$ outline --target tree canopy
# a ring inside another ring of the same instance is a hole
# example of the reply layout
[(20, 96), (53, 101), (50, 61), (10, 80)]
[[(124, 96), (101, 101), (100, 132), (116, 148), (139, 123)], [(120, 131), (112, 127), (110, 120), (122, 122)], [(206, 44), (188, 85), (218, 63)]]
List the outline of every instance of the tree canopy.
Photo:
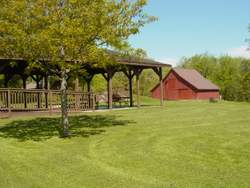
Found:
[(79, 74), (81, 65), (87, 63), (97, 64), (103, 66), (113, 61), (112, 57), (106, 53), (106, 49), (115, 49), (119, 51), (129, 51), (130, 47), (128, 41), (129, 36), (138, 33), (140, 28), (152, 21), (156, 18), (147, 15), (143, 10), (148, 0), (7, 0), (0, 0), (0, 56), (11, 58), (23, 58), (29, 60), (30, 66), (38, 68), (44, 71), (51, 71), (59, 76), (61, 80), (61, 84), (62, 98), (61, 96), (63, 135), (68, 136), (67, 101), (66, 91), (67, 87), (67, 77), (70, 72), (75, 72)]
[[(146, 5), (146, 0), (138, 0), (134, 1), (122, 0), (34, 0), (0, 0), (1, 5), (0, 10), (0, 55), (10, 57), (20, 57), (33, 60), (42, 59), (51, 59), (53, 63), (68, 60), (77, 60), (83, 62), (103, 62), (104, 48), (114, 48), (120, 50), (130, 47), (127, 40), (130, 35), (138, 33), (141, 26), (155, 19), (144, 13), (142, 8)], [(65, 67), (66, 65), (60, 62), (61, 67)]]

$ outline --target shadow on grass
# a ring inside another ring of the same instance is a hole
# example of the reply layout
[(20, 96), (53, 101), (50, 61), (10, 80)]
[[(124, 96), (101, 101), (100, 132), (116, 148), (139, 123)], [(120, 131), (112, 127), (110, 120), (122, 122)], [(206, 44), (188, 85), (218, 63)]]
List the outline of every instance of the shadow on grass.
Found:
[[(51, 138), (56, 136), (59, 137), (60, 118), (36, 118), (29, 120), (16, 120), (0, 128), (0, 137), (7, 138), (14, 138), (20, 141), (25, 141), (29, 140), (36, 141), (43, 141)], [(105, 128), (115, 126), (125, 126), (129, 124), (134, 122), (126, 120), (118, 120), (116, 116), (105, 115), (97, 115), (93, 116), (93, 115), (88, 116), (84, 115), (82, 116), (75, 116), (69, 118), (70, 124), (70, 131), (71, 137), (88, 137), (92, 135), (97, 135), (105, 132)]]

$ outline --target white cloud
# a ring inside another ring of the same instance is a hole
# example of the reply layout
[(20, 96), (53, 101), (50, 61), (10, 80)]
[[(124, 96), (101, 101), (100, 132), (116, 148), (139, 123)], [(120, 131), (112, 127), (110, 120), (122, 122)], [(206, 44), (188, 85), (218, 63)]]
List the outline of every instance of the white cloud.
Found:
[(250, 59), (250, 51), (249, 51), (247, 46), (243, 46), (236, 48), (232, 48), (228, 50), (227, 49), (227, 54), (233, 57), (241, 57)]
[(174, 68), (179, 62), (179, 60), (178, 59), (170, 58), (165, 58), (161, 59), (157, 59), (157, 61), (168, 64), (172, 65)]

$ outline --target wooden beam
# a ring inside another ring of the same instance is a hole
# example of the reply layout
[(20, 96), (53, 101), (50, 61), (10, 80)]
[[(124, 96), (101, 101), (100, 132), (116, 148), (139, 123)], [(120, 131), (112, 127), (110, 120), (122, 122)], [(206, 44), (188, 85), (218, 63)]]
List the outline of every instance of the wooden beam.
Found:
[[(36, 83), (36, 89), (41, 89), (40, 84), (41, 80), (43, 79), (43, 75), (31, 75), (31, 77)], [(40, 100), (41, 99), (40, 96), (41, 93), (39, 91), (37, 94), (37, 107), (40, 108), (41, 107)]]
[(132, 70), (129, 70), (129, 78), (128, 76), (129, 82), (129, 93), (130, 103), (130, 107), (133, 107), (133, 82), (132, 84), (133, 79)]
[(75, 91), (78, 92), (80, 88), (79, 87), (79, 80), (78, 75), (75, 80)]
[(137, 66), (134, 70), (136, 77), (136, 90), (137, 102), (137, 106), (139, 109), (140, 105), (140, 79), (139, 78), (141, 73), (143, 69), (138, 67)]
[(116, 70), (111, 69), (107, 69), (106, 72), (102, 72), (103, 77), (104, 77), (107, 82), (107, 87), (108, 107), (110, 109), (112, 109), (113, 103), (112, 97), (113, 97), (112, 83), (112, 79), (116, 72), (114, 71)]
[[(75, 109), (78, 110), (80, 109), (80, 98), (81, 96), (77, 93), (75, 93)], [(75, 80), (75, 92), (79, 92), (79, 80), (78, 75)]]
[(91, 99), (91, 93), (90, 95), (91, 89), (91, 82), (95, 74), (93, 73), (88, 72), (88, 74), (84, 76), (84, 80), (86, 81), (87, 85), (87, 92), (89, 93), (88, 96), (88, 101), (89, 109), (91, 106), (91, 102), (93, 107), (93, 109), (95, 104), (93, 103), (93, 99)]
[(162, 107), (164, 105), (163, 94), (163, 80), (162, 73), (162, 69), (160, 66), (159, 70), (159, 74), (160, 88), (160, 103)]
[[(91, 83), (93, 76), (90, 77), (92, 78), (86, 79), (87, 85), (87, 91), (89, 94), (88, 93), (88, 98), (89, 108), (91, 105), (90, 106), (91, 102), (94, 102), (92, 101), (94, 100), (91, 101), (91, 96), (90, 91), (91, 93)], [(93, 105), (94, 105), (94, 104), (93, 103)]]
[(137, 102), (137, 106), (139, 109), (140, 105), (140, 88), (139, 75), (136, 75), (136, 90)]
[(160, 105), (163, 106), (164, 105), (163, 94), (163, 79), (162, 72), (162, 68), (161, 67), (159, 68), (153, 68), (154, 72), (158, 75), (160, 84)]
[[(88, 76), (85, 76), (84, 78), (87, 84), (87, 91), (90, 92), (91, 90), (91, 81), (93, 80), (94, 74), (90, 74), (89, 72)], [(105, 76), (106, 76), (106, 75), (105, 74)], [(106, 78), (105, 77), (105, 79), (106, 79)]]
[(44, 89), (48, 92), (45, 92), (45, 106), (47, 110), (48, 108), (48, 96), (49, 82), (49, 76), (46, 74), (44, 77)]
[(113, 100), (112, 99), (113, 94), (112, 87), (112, 78), (110, 78), (112, 77), (108, 78), (108, 108), (111, 109), (112, 109)]
[(91, 81), (87, 81), (87, 92), (91, 92)]
[(151, 69), (158, 75), (159, 76), (160, 76), (160, 72), (158, 68), (155, 67)]
[(27, 79), (27, 77), (22, 77), (23, 85), (23, 89), (26, 89), (27, 85), (26, 83)]
[(105, 80), (108, 81), (108, 73), (103, 72), (101, 73)]
[(40, 81), (44, 78), (43, 77), (42, 75), (31, 75), (31, 77), (36, 83), (36, 89), (41, 89), (40, 85)]
[(44, 77), (44, 89), (48, 90), (49, 88), (49, 77), (50, 76), (46, 75)]
[(5, 74), (4, 75), (4, 87), (7, 88), (8, 88), (8, 84), (11, 79), (13, 76), (13, 75), (7, 73)]
[(52, 102), (53, 98), (52, 100), (53, 96), (53, 95), (49, 87), (49, 93), (48, 91), (49, 99), (49, 114), (52, 115), (53, 106), (51, 105), (53, 105)]
[(10, 89), (8, 89), (7, 94), (7, 99), (8, 113), (8, 117), (12, 116), (11, 115), (11, 93)]
[(133, 86), (132, 84), (133, 78), (135, 75), (135, 71), (131, 68), (127, 69), (129, 70), (122, 70), (123, 73), (127, 76), (129, 83), (129, 93), (130, 103), (130, 107), (133, 107)]
[[(23, 83), (23, 89), (26, 89), (26, 83), (28, 76), (26, 75), (21, 75)], [(25, 91), (24, 93), (24, 107), (26, 110), (27, 106), (27, 97)]]

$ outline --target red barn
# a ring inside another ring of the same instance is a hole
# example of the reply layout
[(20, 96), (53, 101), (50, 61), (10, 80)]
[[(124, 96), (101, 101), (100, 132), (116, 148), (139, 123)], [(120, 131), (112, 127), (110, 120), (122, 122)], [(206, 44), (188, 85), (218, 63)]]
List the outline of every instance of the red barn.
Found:
[[(208, 99), (212, 98), (217, 99), (219, 98), (219, 88), (208, 80), (203, 77), (200, 73), (195, 70), (191, 69), (175, 68), (177, 69), (172, 69), (168, 74), (163, 80), (163, 97), (166, 101), (166, 99), (170, 100), (197, 99)], [(160, 86), (158, 83), (151, 91), (151, 96), (154, 98), (160, 98)]]

